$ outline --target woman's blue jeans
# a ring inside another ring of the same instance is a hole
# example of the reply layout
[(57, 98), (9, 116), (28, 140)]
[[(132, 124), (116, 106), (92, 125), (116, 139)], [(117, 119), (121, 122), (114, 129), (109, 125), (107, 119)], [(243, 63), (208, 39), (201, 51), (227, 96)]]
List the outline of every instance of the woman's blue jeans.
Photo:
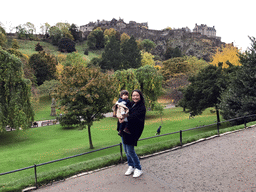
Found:
[(134, 146), (130, 145), (124, 144), (123, 139), (122, 137), (122, 141), (123, 147), (127, 157), (128, 165), (138, 169), (141, 170), (141, 167), (139, 159), (136, 153), (135, 154)]

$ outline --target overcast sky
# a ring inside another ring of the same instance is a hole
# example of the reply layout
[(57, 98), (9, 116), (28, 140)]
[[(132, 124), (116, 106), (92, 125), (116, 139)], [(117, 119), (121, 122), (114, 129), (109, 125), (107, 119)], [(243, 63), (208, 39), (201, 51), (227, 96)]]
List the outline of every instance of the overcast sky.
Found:
[(12, 27), (29, 22), (33, 23), (37, 28), (37, 33), (40, 33), (40, 26), (44, 23), (48, 22), (52, 26), (59, 22), (64, 22), (73, 23), (79, 26), (84, 25), (91, 21), (94, 22), (98, 20), (110, 20), (114, 18), (118, 19), (121, 18), (127, 23), (130, 21), (135, 21), (139, 23), (144, 22), (148, 22), (149, 29), (161, 30), (167, 27), (176, 28), (189, 27), (192, 31), (196, 23), (199, 25), (204, 24), (211, 27), (215, 26), (217, 32), (217, 36), (220, 36), (222, 41), (226, 43), (233, 42), (235, 46), (245, 51), (247, 47), (251, 47), (251, 42), (247, 36), (256, 37), (256, 25), (254, 24), (255, 16), (255, 1), (251, 0), (236, 1), (232, 0), (216, 0), (212, 1), (198, 0), (158, 0), (154, 1), (136, 0), (123, 1), (117, 0), (76, 0), (68, 1), (46, 0), (41, 1), (27, 0), (16, 0), (8, 1), (6, 0), (0, 3), (0, 20), (7, 32)]

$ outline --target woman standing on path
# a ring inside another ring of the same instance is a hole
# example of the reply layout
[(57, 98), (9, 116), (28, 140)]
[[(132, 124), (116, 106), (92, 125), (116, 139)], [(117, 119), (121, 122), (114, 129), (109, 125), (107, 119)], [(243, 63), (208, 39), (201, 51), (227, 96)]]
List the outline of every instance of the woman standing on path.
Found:
[[(139, 159), (134, 149), (134, 146), (137, 146), (137, 142), (143, 132), (145, 119), (146, 109), (143, 95), (141, 91), (139, 90), (134, 90), (131, 95), (132, 96), (132, 100), (131, 107), (129, 112), (128, 121), (128, 128), (131, 133), (132, 134), (128, 134), (124, 132), (122, 132), (122, 137), (123, 147), (127, 157), (128, 165), (129, 166), (127, 171), (126, 171), (125, 175), (130, 175), (134, 172), (133, 177), (137, 177), (141, 176), (143, 172), (142, 171)], [(119, 118), (117, 130), (119, 130), (120, 123), (123, 123), (124, 120), (121, 118)]]

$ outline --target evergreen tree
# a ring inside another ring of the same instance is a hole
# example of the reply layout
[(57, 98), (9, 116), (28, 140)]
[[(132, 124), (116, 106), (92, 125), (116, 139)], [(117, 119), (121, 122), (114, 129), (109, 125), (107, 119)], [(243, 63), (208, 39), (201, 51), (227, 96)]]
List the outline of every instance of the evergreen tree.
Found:
[(211, 107), (215, 107), (217, 111), (217, 105), (219, 102), (219, 98), (222, 91), (222, 90), (226, 88), (227, 83), (225, 79), (222, 71), (222, 67), (221, 65), (217, 67), (215, 66), (210, 65), (202, 70), (195, 76), (194, 76), (188, 79), (191, 83), (184, 91), (184, 96), (182, 100), (179, 102), (181, 103), (192, 112), (193, 115), (197, 115), (202, 113), (206, 108)]
[(224, 119), (231, 119), (237, 117), (245, 116), (249, 114), (256, 114), (256, 40), (254, 37), (250, 37), (251, 42), (252, 40), (252, 45), (249, 51), (246, 51), (245, 54), (240, 54), (240, 63), (243, 65), (239, 69), (236, 74), (231, 80), (230, 84), (226, 91), (222, 94), (221, 99), (220, 108), (221, 108)]
[(105, 70), (109, 70), (113, 69), (114, 70), (118, 70), (123, 68), (122, 65), (122, 59), (120, 49), (120, 43), (116, 38), (115, 36), (111, 36), (110, 39), (109, 43), (106, 45), (105, 50), (102, 55), (102, 60), (100, 63), (100, 65), (101, 69)]
[(136, 68), (142, 67), (140, 66), (142, 65), (141, 63), (142, 57), (140, 51), (136, 42), (135, 38), (132, 36), (129, 40), (124, 42), (121, 47), (122, 59), (122, 61), (123, 69)]

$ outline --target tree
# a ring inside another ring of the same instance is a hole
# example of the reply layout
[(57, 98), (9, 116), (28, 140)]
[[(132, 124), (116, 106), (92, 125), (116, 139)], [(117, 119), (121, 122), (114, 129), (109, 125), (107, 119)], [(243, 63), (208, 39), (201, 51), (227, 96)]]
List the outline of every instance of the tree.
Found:
[(12, 48), (15, 49), (19, 49), (20, 47), (18, 43), (17, 39), (13, 39), (12, 42)]
[(22, 62), (16, 57), (1, 49), (0, 50), (0, 132), (5, 131), (5, 127), (8, 125), (12, 128), (19, 130), (19, 128), (24, 129), (30, 127), (32, 122), (34, 118), (34, 113), (30, 101), (30, 96), (31, 82), (27, 79), (23, 78)]
[(54, 26), (52, 26), (49, 30), (50, 39), (51, 39), (53, 45), (58, 45), (59, 42), (62, 36), (62, 32), (61, 31), (58, 27)]
[[(117, 34), (118, 34), (116, 30), (112, 28), (108, 29), (107, 28), (104, 32), (105, 46), (108, 42), (109, 44), (110, 38), (111, 36), (115, 36), (118, 40)], [(119, 38), (120, 40), (120, 37)]]
[(144, 51), (149, 52), (153, 51), (151, 50), (154, 49), (156, 46), (156, 44), (152, 41), (148, 39), (144, 39), (141, 43), (141, 45)]
[(59, 22), (56, 24), (56, 26), (61, 32), (61, 37), (64, 38), (68, 38), (72, 40), (73, 42), (74, 38), (72, 34), (71, 35), (70, 27), (71, 27), (69, 23), (65, 23)]
[(141, 54), (137, 44), (135, 38), (132, 36), (129, 40), (124, 42), (121, 46), (122, 60), (123, 69), (136, 68), (142, 67), (141, 66)]
[(150, 53), (143, 51), (141, 51), (142, 60), (141, 61), (142, 66), (144, 66), (149, 65), (154, 67), (155, 65), (154, 56)]
[(70, 65), (76, 65), (80, 64), (86, 67), (88, 63), (86, 59), (87, 58), (82, 57), (84, 56), (76, 52), (73, 52), (68, 54), (67, 55), (64, 62), (63, 63), (68, 66), (68, 65), (72, 66)]
[(128, 34), (124, 33), (123, 32), (120, 38), (121, 44), (122, 44), (130, 39), (130, 36)]
[(184, 91), (184, 96), (182, 100), (182, 104), (186, 106), (182, 106), (188, 108), (193, 115), (197, 115), (202, 113), (205, 109), (211, 107), (215, 107), (216, 109), (218, 122), (219, 122), (218, 105), (220, 101), (219, 99), (222, 91), (226, 89), (228, 82), (227, 76), (223, 74), (225, 73), (222, 69), (222, 65), (221, 63), (218, 67), (210, 65), (207, 67), (201, 70), (198, 74), (194, 76), (189, 78), (189, 80), (191, 83)]
[(91, 32), (90, 33), (87, 38), (88, 42), (87, 42), (90, 49), (99, 49), (104, 48), (105, 41), (104, 40), (104, 35), (103, 30), (99, 27), (95, 29)]
[(226, 68), (230, 67), (225, 63), (228, 61), (233, 65), (236, 66), (241, 66), (239, 55), (239, 50), (237, 48), (230, 44), (228, 44), (224, 47), (218, 48), (215, 54), (216, 55), (213, 55), (211, 64), (217, 67), (220, 62), (223, 63), (223, 67)]
[(100, 63), (100, 65), (101, 69), (106, 70), (118, 70), (123, 69), (122, 62), (122, 56), (120, 50), (120, 43), (116, 38), (115, 36), (111, 36), (110, 39), (109, 43), (106, 46), (103, 53), (102, 54), (102, 60)]
[(37, 43), (35, 47), (35, 51), (39, 51), (37, 52), (43, 51), (43, 47), (39, 44), (41, 43)]
[(240, 62), (242, 64), (232, 79), (228, 87), (225, 92), (221, 95), (221, 99), (220, 108), (224, 119), (231, 119), (256, 113), (256, 39), (253, 37), (249, 37), (252, 43), (250, 49), (243, 54), (239, 54)]
[(149, 107), (153, 110), (154, 110), (154, 107), (158, 98), (162, 93), (162, 85), (163, 77), (160, 72), (159, 72), (152, 66), (147, 65), (142, 67), (141, 67), (136, 70), (136, 78), (138, 81), (140, 85), (140, 88), (144, 95), (145, 95), (145, 99)]
[(70, 53), (76, 51), (75, 46), (75, 42), (68, 38), (61, 38), (58, 44), (58, 47), (59, 51), (63, 52), (67, 52)]
[(181, 90), (185, 88), (189, 83), (188, 79), (189, 77), (197, 74), (200, 70), (209, 65), (206, 61), (197, 59), (198, 58), (190, 56), (187, 56), (183, 57), (178, 57), (172, 58), (163, 62), (163, 66), (160, 70), (164, 77), (164, 86), (167, 91), (167, 93), (172, 100), (174, 100), (175, 103), (179, 101), (182, 97), (182, 92)]
[(46, 80), (50, 80), (55, 78), (55, 75), (56, 71), (57, 61), (56, 57), (50, 54), (48, 54), (43, 51), (32, 55), (29, 59), (29, 64), (31, 67), (35, 72), (36, 79), (39, 86)]
[(101, 73), (99, 68), (88, 68), (79, 64), (69, 66), (64, 66), (64, 69), (59, 78), (60, 84), (57, 89), (56, 94), (58, 102), (59, 101), (61, 108), (64, 113), (63, 116), (60, 120), (60, 124), (67, 127), (74, 126), (79, 126), (83, 128), (87, 125), (89, 139), (90, 149), (93, 149), (93, 146), (91, 134), (91, 127), (93, 124), (93, 122), (103, 118), (105, 116), (102, 114), (109, 112), (112, 106), (112, 102), (114, 98), (114, 93), (116, 92), (116, 88), (112, 79), (106, 74)]
[(171, 58), (180, 57), (182, 57), (182, 53), (180, 49), (177, 47), (173, 48), (171, 47), (167, 47), (167, 49), (164, 55), (165, 59), (167, 60)]
[(70, 32), (74, 39), (74, 41), (82, 41), (82, 36), (80, 31), (79, 30), (78, 26), (74, 24), (72, 24), (69, 29)]
[(128, 90), (129, 94), (130, 93), (135, 89), (140, 89), (140, 85), (137, 79), (136, 78), (136, 74), (134, 69), (129, 69), (127, 70), (119, 70), (115, 71), (115, 72), (113, 76), (115, 80), (115, 86), (118, 87), (117, 92), (116, 97), (119, 91), (120, 92), (122, 90)]
[(40, 26), (40, 27), (42, 34), (46, 35), (49, 34), (49, 30), (51, 26), (49, 25), (51, 24), (45, 23), (44, 24)]
[(3, 46), (1, 47), (5, 47), (7, 42), (6, 33), (3, 27), (0, 26), (0, 47)]

